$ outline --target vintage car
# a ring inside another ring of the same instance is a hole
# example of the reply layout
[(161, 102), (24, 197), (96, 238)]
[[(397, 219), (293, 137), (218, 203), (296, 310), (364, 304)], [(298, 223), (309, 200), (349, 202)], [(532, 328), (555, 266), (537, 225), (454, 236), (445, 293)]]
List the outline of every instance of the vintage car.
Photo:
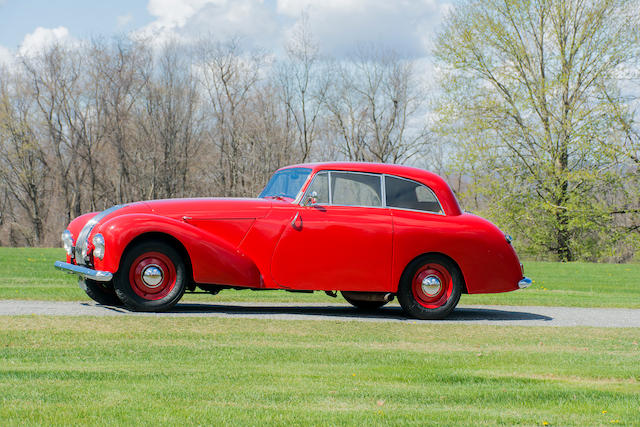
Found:
[(494, 293), (511, 291), (526, 287), (532, 282), (524, 276), (522, 266), (511, 244), (511, 238), (487, 220), (462, 212), (450, 187), (437, 175), (420, 169), (398, 165), (359, 163), (318, 163), (289, 166), (277, 170), (258, 198), (204, 198), (157, 200), (118, 205), (101, 212), (85, 214), (72, 221), (61, 236), (68, 259), (54, 263), (57, 268), (80, 276), (79, 284), (93, 300), (106, 305), (123, 304), (130, 309), (140, 311), (162, 311), (172, 308), (185, 293), (201, 289), (215, 294), (224, 289), (279, 289), (304, 292), (323, 291), (334, 297), (338, 290), (348, 302), (361, 309), (376, 309), (396, 297), (407, 315), (423, 319), (439, 319), (449, 314), (458, 303), (461, 293)]

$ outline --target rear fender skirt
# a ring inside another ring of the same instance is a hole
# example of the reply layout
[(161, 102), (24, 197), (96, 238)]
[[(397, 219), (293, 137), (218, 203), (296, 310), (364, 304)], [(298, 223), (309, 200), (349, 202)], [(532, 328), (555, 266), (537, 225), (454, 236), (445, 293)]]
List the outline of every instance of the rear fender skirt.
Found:
[(191, 263), (195, 282), (252, 287), (261, 287), (262, 282), (260, 272), (252, 260), (247, 257), (233, 246), (218, 236), (208, 233), (192, 225), (182, 221), (152, 214), (135, 214), (119, 215), (95, 227), (94, 233), (101, 233), (105, 240), (106, 253), (103, 260), (95, 260), (95, 269), (114, 273), (118, 270), (121, 258), (128, 245), (137, 237), (146, 233), (161, 233), (166, 234), (180, 241), (188, 253)]

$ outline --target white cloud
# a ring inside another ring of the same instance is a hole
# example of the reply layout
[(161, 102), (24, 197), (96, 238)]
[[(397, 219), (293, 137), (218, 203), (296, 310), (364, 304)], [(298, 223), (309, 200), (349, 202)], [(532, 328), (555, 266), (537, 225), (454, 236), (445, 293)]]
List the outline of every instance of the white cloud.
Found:
[(275, 8), (270, 8), (261, 0), (150, 0), (147, 7), (150, 14), (156, 17), (155, 21), (135, 32), (133, 36), (139, 36), (150, 39), (157, 45), (169, 40), (191, 40), (209, 36), (222, 40), (237, 36), (243, 38), (250, 44), (272, 49), (281, 32), (276, 21)]
[(273, 1), (255, 0), (148, 0), (147, 11), (156, 18), (152, 23), (134, 32), (134, 36), (141, 36), (160, 44), (168, 40), (186, 40), (210, 36), (220, 40), (239, 35), (247, 45), (265, 48), (270, 51), (278, 51), (303, 13), (307, 14), (311, 33), (324, 53), (339, 56), (351, 52), (358, 43), (372, 43), (411, 57), (423, 57), (429, 54), (433, 35), (443, 16), (451, 7), (450, 0), (277, 0)]
[(409, 0), (390, 1), (386, 0), (325, 0), (321, 2), (310, 0), (278, 0), (277, 7), (278, 13), (293, 18), (298, 18), (303, 12), (308, 15), (311, 30), (319, 42), (322, 49), (335, 54), (345, 53), (353, 49), (354, 44), (362, 42), (377, 44), (411, 56), (427, 56), (430, 46), (430, 40), (443, 15), (451, 7), (449, 2), (434, 0), (413, 1)]
[(356, 11), (366, 5), (366, 0), (325, 0), (321, 2), (317, 2), (312, 0), (277, 0), (277, 8), (278, 12), (289, 16), (296, 17), (302, 12), (311, 8), (319, 10), (344, 12), (349, 11)]
[(21, 55), (30, 56), (40, 53), (56, 43), (65, 44), (71, 44), (76, 41), (69, 33), (68, 28), (61, 26), (56, 28), (48, 28), (38, 27), (31, 33), (25, 36), (18, 50)]
[(149, 0), (147, 9), (151, 15), (157, 17), (157, 24), (167, 28), (183, 27), (190, 18), (206, 5), (211, 4), (222, 7), (227, 3), (226, 0)]
[(129, 13), (130, 14), (122, 15), (117, 17), (117, 28), (120, 29), (127, 26), (133, 19), (133, 15)]

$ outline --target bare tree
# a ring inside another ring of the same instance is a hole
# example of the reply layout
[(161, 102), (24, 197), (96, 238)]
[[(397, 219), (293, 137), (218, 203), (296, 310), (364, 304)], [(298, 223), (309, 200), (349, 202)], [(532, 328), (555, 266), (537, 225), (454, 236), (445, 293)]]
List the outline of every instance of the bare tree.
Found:
[(274, 170), (296, 161), (297, 148), (294, 140), (290, 136), (290, 129), (287, 125), (287, 107), (282, 103), (278, 93), (281, 88), (266, 84), (259, 87), (252, 96), (250, 110), (246, 112), (247, 116), (247, 127), (244, 132), (247, 143), (244, 150), (242, 161), (244, 165), (243, 179), (242, 184), (245, 195), (256, 196), (264, 186)]
[(28, 77), (32, 92), (39, 111), (39, 119), (43, 124), (43, 131), (47, 139), (46, 144), (53, 152), (54, 169), (57, 173), (57, 188), (63, 192), (65, 210), (64, 217), (67, 222), (83, 212), (82, 203), (84, 180), (87, 167), (81, 160), (82, 149), (79, 140), (72, 135), (68, 125), (69, 112), (73, 109), (69, 105), (72, 95), (80, 81), (80, 71), (69, 50), (59, 45), (54, 45), (52, 48), (34, 57), (23, 57), (23, 65)]
[[(621, 78), (624, 84), (622, 89), (609, 87), (601, 87), (611, 111), (618, 125), (619, 132), (617, 136), (620, 142), (613, 145), (616, 155), (618, 164), (622, 167), (625, 178), (618, 191), (613, 193), (618, 198), (609, 205), (616, 207), (612, 212), (616, 225), (630, 232), (640, 232), (640, 124), (638, 120), (640, 116), (640, 66), (626, 73)], [(640, 61), (640, 48), (637, 56)], [(627, 102), (620, 102), (623, 98)], [(630, 252), (629, 257), (634, 255)]]
[(238, 40), (234, 39), (226, 43), (206, 41), (200, 42), (199, 49), (200, 82), (206, 97), (211, 112), (208, 118), (212, 123), (209, 136), (218, 153), (217, 169), (213, 178), (218, 185), (219, 194), (232, 195), (244, 195), (243, 178), (245, 149), (247, 142), (245, 131), (249, 128), (248, 113), (251, 109), (252, 98), (261, 78), (264, 56), (258, 53), (250, 55), (242, 53)]
[(109, 43), (94, 40), (91, 50), (91, 64), (96, 85), (99, 90), (96, 95), (99, 102), (97, 107), (102, 111), (101, 119), (104, 135), (113, 154), (107, 157), (116, 164), (115, 173), (111, 172), (103, 178), (113, 190), (108, 198), (113, 203), (129, 202), (142, 196), (137, 190), (136, 180), (132, 177), (138, 165), (134, 158), (135, 110), (151, 75), (148, 71), (152, 66), (152, 53), (143, 41), (133, 41), (121, 38)]
[(28, 231), (23, 229), (21, 222), (12, 220), (12, 231), (16, 225), (28, 245), (40, 245), (44, 239), (45, 227), (48, 211), (47, 207), (50, 196), (49, 190), (50, 186), (49, 180), (50, 170), (45, 149), (41, 146), (33, 126), (34, 120), (33, 115), (34, 101), (20, 80), (0, 78), (0, 177), (4, 184), (4, 206), (8, 205), (8, 196), (12, 198), (25, 213), (29, 226)]
[(138, 146), (143, 148), (144, 155), (138, 169), (145, 172), (146, 177), (151, 179), (146, 197), (158, 198), (183, 197), (188, 193), (188, 175), (199, 149), (200, 143), (198, 139), (201, 121), (198, 108), (199, 97), (196, 87), (196, 81), (192, 74), (189, 58), (182, 52), (182, 48), (173, 42), (164, 46), (157, 60), (157, 68), (147, 77), (142, 104), (144, 108), (138, 124), (143, 140), (138, 141)]
[(426, 133), (423, 122), (417, 118), (423, 107), (424, 98), (416, 81), (412, 62), (400, 59), (395, 53), (361, 46), (350, 61), (338, 65), (336, 72), (337, 83), (327, 101), (327, 107), (331, 114), (330, 122), (342, 152), (347, 158), (362, 161), (399, 162), (412, 156), (418, 147), (426, 142)]
[(291, 38), (286, 46), (287, 59), (279, 64), (277, 77), (281, 90), (281, 96), (287, 112), (286, 120), (287, 127), (293, 129), (294, 137), (298, 147), (300, 162), (308, 161), (311, 155), (314, 143), (319, 139), (321, 122), (323, 121), (325, 113), (324, 105), (331, 79), (330, 69), (319, 55), (319, 49), (309, 30), (308, 16), (304, 13), (295, 27)]

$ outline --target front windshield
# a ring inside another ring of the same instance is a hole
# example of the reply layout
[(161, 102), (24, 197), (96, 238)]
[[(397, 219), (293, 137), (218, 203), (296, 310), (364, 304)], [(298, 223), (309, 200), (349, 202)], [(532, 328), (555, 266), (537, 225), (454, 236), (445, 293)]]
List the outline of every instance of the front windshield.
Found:
[(265, 188), (259, 196), (261, 198), (271, 197), (276, 198), (284, 198), (295, 199), (300, 190), (311, 172), (311, 169), (307, 168), (290, 168), (278, 171), (277, 171), (268, 182)]

